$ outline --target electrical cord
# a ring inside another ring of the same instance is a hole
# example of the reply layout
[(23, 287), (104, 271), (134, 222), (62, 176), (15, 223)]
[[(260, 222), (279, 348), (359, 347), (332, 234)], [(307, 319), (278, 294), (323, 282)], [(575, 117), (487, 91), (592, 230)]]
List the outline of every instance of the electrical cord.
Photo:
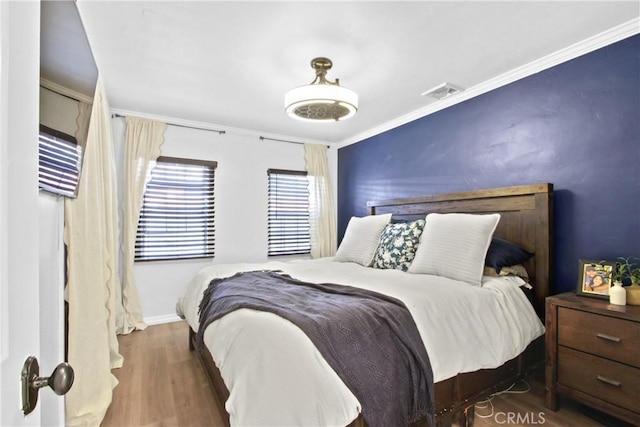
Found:
[(490, 413), (487, 415), (482, 415), (477, 412), (474, 414), (480, 418), (490, 418), (494, 416), (494, 406), (492, 402), (494, 397), (503, 394), (521, 394), (528, 393), (531, 388), (529, 384), (526, 380), (522, 379), (520, 381), (525, 384), (525, 389), (513, 389), (516, 385), (515, 382), (505, 389), (501, 391), (496, 392), (490, 395), (486, 400), (480, 401), (475, 404), (475, 409), (486, 410), (484, 409), (490, 408)]

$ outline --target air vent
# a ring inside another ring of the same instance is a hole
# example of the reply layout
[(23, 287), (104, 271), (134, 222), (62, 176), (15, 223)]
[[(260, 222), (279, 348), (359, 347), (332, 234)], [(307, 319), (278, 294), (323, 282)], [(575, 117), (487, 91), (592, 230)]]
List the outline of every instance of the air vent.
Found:
[(460, 88), (445, 82), (431, 89), (426, 91), (421, 94), (423, 96), (429, 96), (436, 99), (443, 99), (456, 94), (464, 90)]

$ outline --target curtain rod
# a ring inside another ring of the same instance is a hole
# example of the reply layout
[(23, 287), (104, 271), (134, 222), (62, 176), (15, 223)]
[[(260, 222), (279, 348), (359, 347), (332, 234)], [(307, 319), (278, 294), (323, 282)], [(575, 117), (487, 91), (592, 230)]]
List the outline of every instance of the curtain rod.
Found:
[[(226, 134), (226, 130), (218, 130), (200, 127), (191, 126), (173, 123), (166, 123), (167, 125), (192, 129), (208, 131), (215, 132), (219, 133), (221, 135)], [(121, 118), (126, 118), (127, 116), (114, 113), (116, 114), (112, 114), (112, 118), (116, 117)]]
[[(266, 140), (282, 142), (296, 144), (304, 145), (305, 143), (303, 142), (287, 140), (272, 138), (261, 136), (259, 136), (259, 139), (262, 140)], [(328, 146), (327, 144), (327, 148), (330, 148), (329, 144)]]

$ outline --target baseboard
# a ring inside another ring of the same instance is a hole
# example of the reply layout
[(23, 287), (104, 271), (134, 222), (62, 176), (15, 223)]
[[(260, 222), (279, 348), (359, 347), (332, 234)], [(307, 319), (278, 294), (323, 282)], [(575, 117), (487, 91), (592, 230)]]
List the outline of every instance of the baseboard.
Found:
[(165, 315), (147, 317), (143, 318), (144, 323), (148, 325), (155, 325), (175, 322), (182, 321), (180, 317), (175, 314)]

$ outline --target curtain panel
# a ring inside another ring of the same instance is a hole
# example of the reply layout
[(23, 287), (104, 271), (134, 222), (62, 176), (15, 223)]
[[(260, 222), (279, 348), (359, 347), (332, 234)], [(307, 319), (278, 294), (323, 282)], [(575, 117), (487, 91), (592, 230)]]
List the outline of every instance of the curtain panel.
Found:
[(117, 333), (128, 333), (135, 329), (144, 329), (143, 315), (135, 280), (134, 267), (135, 246), (138, 224), (146, 185), (151, 177), (151, 171), (160, 154), (167, 124), (152, 120), (134, 117), (126, 117), (125, 155), (123, 201), (123, 261), (122, 312), (118, 313), (117, 326)]
[(68, 359), (75, 372), (74, 385), (66, 396), (66, 426), (92, 426), (100, 424), (112, 400), (112, 391), (118, 382), (110, 370), (122, 366), (123, 360), (119, 352), (115, 328), (115, 314), (120, 283), (118, 273), (118, 217), (114, 150), (109, 107), (99, 78), (96, 89), (87, 136), (77, 199), (65, 199), (65, 219), (64, 238), (67, 249), (67, 296), (69, 304), (69, 338)]
[(305, 166), (309, 180), (310, 224), (311, 250), (312, 258), (334, 256), (337, 246), (337, 235), (336, 214), (327, 157), (327, 145), (313, 144), (305, 144)]
[(75, 136), (77, 143), (82, 147), (83, 153), (86, 147), (86, 140), (88, 133), (89, 126), (91, 117), (92, 108), (92, 104), (88, 104), (84, 102), (78, 101), (78, 115), (76, 119), (76, 123), (77, 129)]

